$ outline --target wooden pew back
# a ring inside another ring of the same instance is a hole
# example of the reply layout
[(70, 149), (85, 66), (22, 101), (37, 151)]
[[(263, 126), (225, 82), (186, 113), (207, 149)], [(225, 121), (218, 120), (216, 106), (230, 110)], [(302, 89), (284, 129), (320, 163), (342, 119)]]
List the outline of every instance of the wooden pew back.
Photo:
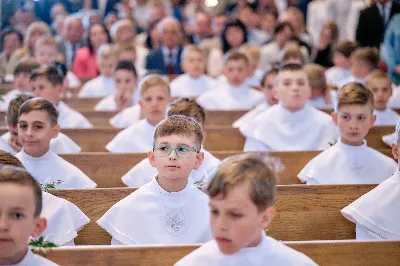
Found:
[[(197, 248), (197, 245), (190, 245), (186, 246), (169, 246), (121, 247), (104, 246), (100, 247), (71, 247), (51, 249), (47, 251), (47, 258), (61, 265), (68, 266), (92, 265), (101, 266), (115, 265), (148, 266), (169, 266), (174, 265), (177, 261)], [(338, 265), (355, 266), (387, 266), (398, 265), (400, 258), (400, 241), (302, 241), (298, 242), (283, 242), (288, 246), (307, 255), (317, 263), (322, 266)]]
[[(268, 229), (268, 234), (280, 240), (322, 240), (351, 239), (355, 237), (355, 228), (354, 224), (348, 221), (340, 214), (340, 210), (364, 194), (372, 189), (376, 185), (326, 185), (314, 186), (295, 185), (291, 186), (278, 186), (277, 198), (276, 202), (277, 214), (272, 223)], [(131, 188), (101, 189), (80, 189), (50, 190), (52, 194), (70, 201), (79, 207), (92, 221), (82, 229), (76, 239), (76, 244), (81, 245), (105, 245), (110, 243), (111, 237), (101, 228), (95, 223), (111, 206), (131, 193), (135, 190)]]

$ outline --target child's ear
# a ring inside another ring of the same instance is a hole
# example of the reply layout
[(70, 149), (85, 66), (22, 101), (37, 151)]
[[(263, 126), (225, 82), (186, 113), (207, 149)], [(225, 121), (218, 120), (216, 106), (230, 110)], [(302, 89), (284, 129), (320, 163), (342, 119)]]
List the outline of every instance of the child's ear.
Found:
[(392, 146), (392, 154), (395, 160), (397, 161), (399, 159), (398, 152), (398, 145), (395, 143), (393, 143)]
[(371, 118), (371, 128), (373, 126), (376, 120), (376, 116), (374, 113)]
[(206, 144), (207, 134), (208, 136), (207, 132), (203, 131), (203, 140), (202, 144), (204, 147), (205, 142)]
[[(142, 99), (139, 99), (138, 103), (142, 110), (143, 106), (143, 102)], [(141, 113), (142, 113), (142, 112), (141, 111)]]
[(204, 159), (204, 153), (202, 152), (198, 152), (196, 155), (196, 162), (193, 168), (195, 170), (199, 169), (199, 168), (201, 165)]
[(148, 154), (148, 159), (152, 167), (156, 167), (155, 162), (155, 155), (153, 151), (149, 151)]
[(58, 124), (55, 126), (54, 127), (53, 133), (52, 137), (53, 139), (57, 137), (59, 134), (61, 130), (60, 125)]
[(181, 69), (186, 73), (187, 71), (186, 67), (185, 60), (182, 60), (180, 64)]
[(276, 211), (274, 207), (272, 206), (271, 206), (267, 208), (260, 214), (262, 215), (261, 224), (262, 228), (267, 228), (272, 221), (272, 220), (275, 215)]
[(337, 113), (336, 112), (332, 112), (331, 115), (333, 121), (336, 126), (338, 125), (337, 117)]
[(32, 233), (31, 231), (31, 236), (35, 238), (36, 238), (42, 235), (42, 234), (45, 230), (47, 226), (47, 222), (46, 218), (44, 218), (39, 216), (34, 219), (34, 227)]

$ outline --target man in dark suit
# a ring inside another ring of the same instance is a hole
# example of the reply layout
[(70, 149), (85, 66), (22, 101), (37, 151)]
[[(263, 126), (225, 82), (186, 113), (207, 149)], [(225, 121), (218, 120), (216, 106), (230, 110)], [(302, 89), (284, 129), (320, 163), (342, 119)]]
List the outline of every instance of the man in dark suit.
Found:
[(395, 3), (391, 0), (375, 0), (375, 2), (365, 9), (361, 11), (356, 32), (356, 39), (361, 47), (375, 47), (379, 49), (380, 46), (383, 41), (384, 32), (390, 20), (395, 14), (400, 13), (400, 4)]
[(213, 37), (212, 21), (211, 17), (207, 14), (203, 12), (197, 12), (195, 18), (194, 25), (186, 27), (186, 32), (191, 34), (186, 37), (189, 42), (196, 45), (199, 45), (203, 40), (208, 39)]
[(180, 64), (181, 64), (181, 56), (183, 49), (181, 45), (182, 35), (182, 29), (181, 25), (179, 21), (172, 17), (168, 17), (159, 22), (159, 30), (162, 37), (162, 44), (160, 48), (154, 49), (150, 51), (146, 59), (146, 70), (159, 70), (162, 74), (167, 75), (176, 75), (183, 74)]

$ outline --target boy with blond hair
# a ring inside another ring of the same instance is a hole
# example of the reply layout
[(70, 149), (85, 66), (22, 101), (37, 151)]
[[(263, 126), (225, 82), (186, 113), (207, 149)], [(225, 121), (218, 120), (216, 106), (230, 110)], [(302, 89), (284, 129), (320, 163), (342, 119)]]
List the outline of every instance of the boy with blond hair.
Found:
[(154, 131), (153, 138), (153, 148), (148, 153), (148, 158), (152, 166), (157, 168), (157, 173), (150, 183), (144, 185), (134, 192), (111, 207), (97, 222), (103, 228), (112, 236), (112, 245), (140, 245), (161, 244), (165, 245), (178, 244), (197, 244), (207, 242), (212, 238), (208, 222), (209, 216), (208, 197), (195, 186), (187, 181), (192, 170), (199, 169), (205, 155), (201, 151), (201, 145), (203, 141), (203, 134), (201, 126), (192, 118), (178, 115), (174, 115), (167, 118), (159, 123)]
[(306, 74), (311, 88), (311, 96), (308, 102), (308, 104), (316, 108), (321, 109), (333, 108), (333, 103), (336, 98), (336, 92), (330, 89), (327, 84), (325, 76), (325, 69), (323, 66), (316, 64), (307, 64), (304, 68)]
[(281, 67), (275, 80), (279, 103), (269, 108), (250, 122), (240, 127), (240, 131), (246, 138), (244, 151), (290, 151), (313, 150), (321, 150), (327, 147), (336, 141), (337, 131), (329, 115), (306, 104), (310, 97), (311, 91), (305, 72), (302, 66), (297, 64), (288, 64)]
[(248, 57), (249, 61), (249, 75), (246, 81), (247, 85), (253, 88), (257, 88), (260, 87), (260, 77), (263, 73), (260, 73), (259, 65), (260, 67), (261, 50), (259, 46), (255, 45), (247, 44), (243, 44), (239, 49), (239, 51), (246, 55)]
[[(394, 174), (375, 188), (358, 199), (340, 211), (348, 220), (356, 224), (356, 240), (400, 240), (400, 225), (399, 221), (400, 217), (399, 211), (400, 193), (400, 174), (398, 166)], [(395, 160), (399, 161), (400, 155), (399, 151), (400, 139), (400, 122), (396, 126), (396, 138), (395, 143), (392, 144), (392, 153)]]
[(234, 265), (266, 265), (296, 265), (307, 266), (316, 265), (312, 260), (303, 254), (286, 246), (279, 241), (267, 236), (264, 230), (271, 222), (275, 214), (274, 204), (276, 193), (276, 175), (273, 169), (273, 165), (264, 158), (255, 155), (241, 154), (232, 157), (223, 162), (207, 188), (207, 192), (210, 199), (210, 223), (213, 236), (213, 240), (206, 243), (176, 263), (175, 266), (188, 266), (194, 265), (199, 266)]
[(197, 102), (207, 110), (248, 110), (253, 108), (264, 101), (262, 93), (255, 89), (251, 88), (245, 83), (249, 75), (249, 59), (243, 53), (237, 52), (233, 52), (227, 56), (223, 72), (226, 77), (227, 82), (221, 82), (218, 87), (203, 94), (197, 98)]
[(397, 112), (387, 107), (389, 100), (392, 95), (392, 83), (390, 78), (388, 74), (379, 70), (378, 70), (371, 73), (366, 79), (366, 87), (373, 93), (374, 101), (374, 114), (376, 117), (375, 126), (395, 125), (399, 122), (400, 118)]
[(171, 97), (197, 97), (207, 91), (213, 89), (216, 83), (212, 78), (204, 74), (206, 66), (206, 61), (204, 53), (201, 49), (193, 45), (190, 45), (185, 48), (182, 54), (182, 59), (181, 66), (185, 74), (180, 75), (176, 78), (170, 83), (171, 89)]
[(96, 60), (98, 69), (101, 74), (97, 77), (92, 79), (84, 84), (78, 95), (79, 98), (87, 98), (94, 97), (103, 98), (115, 93), (115, 88), (113, 80), (113, 72), (117, 61), (117, 57), (115, 49), (112, 45), (108, 44), (102, 44), (98, 50), (96, 55), (97, 59)]
[(144, 152), (148, 151), (152, 144), (152, 136), (157, 124), (165, 118), (165, 114), (167, 107), (171, 100), (170, 93), (170, 88), (168, 83), (162, 76), (156, 75), (148, 75), (142, 81), (140, 87), (140, 95), (141, 97), (139, 101), (140, 111), (140, 115), (145, 118), (133, 124), (117, 134), (117, 136), (107, 144), (106, 149), (111, 152)]
[[(184, 98), (180, 98), (170, 104), (167, 110), (167, 117), (174, 115), (183, 115), (194, 118), (202, 127), (204, 130), (204, 126), (206, 119), (206, 115), (205, 110), (192, 99)], [(148, 159), (144, 159), (128, 171), (122, 178), (124, 184), (130, 187), (139, 187), (151, 181), (157, 173), (157, 168), (152, 167)], [(204, 154), (204, 159), (202, 164), (197, 170), (193, 170), (190, 174), (189, 181), (197, 185), (205, 185), (208, 181), (210, 171), (214, 170), (220, 164), (220, 160), (204, 149), (202, 147), (201, 150)]]
[(340, 138), (336, 144), (318, 155), (308, 163), (298, 175), (298, 178), (303, 182), (309, 184), (378, 184), (391, 176), (397, 169), (396, 163), (392, 159), (381, 153), (367, 146), (365, 138), (370, 128), (374, 125), (375, 119), (373, 112), (373, 97), (372, 92), (359, 83), (350, 83), (341, 88), (338, 93), (337, 105), (332, 115), (333, 122), (338, 126), (340, 133)]

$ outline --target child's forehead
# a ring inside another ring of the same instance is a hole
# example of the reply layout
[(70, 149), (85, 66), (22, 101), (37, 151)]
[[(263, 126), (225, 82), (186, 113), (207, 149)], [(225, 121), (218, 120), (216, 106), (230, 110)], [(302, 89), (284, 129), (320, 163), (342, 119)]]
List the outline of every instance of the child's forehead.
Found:
[(142, 93), (142, 97), (146, 97), (158, 94), (163, 94), (167, 96), (169, 95), (169, 91), (168, 87), (162, 84), (156, 84), (154, 85), (149, 87), (145, 90)]
[(40, 122), (45, 123), (50, 123), (50, 117), (47, 111), (43, 110), (34, 110), (24, 113), (22, 113), (19, 118), (19, 122), (24, 121)]
[(115, 69), (115, 74), (113, 75), (120, 77), (133, 77), (135, 76), (133, 72), (126, 69), (117, 69), (116, 71)]
[(344, 113), (365, 113), (372, 112), (373, 108), (372, 104), (348, 104), (341, 106), (338, 110), (339, 112)]
[(190, 135), (186, 134), (182, 134), (176, 133), (178, 134), (172, 134), (163, 136), (159, 136), (155, 138), (156, 143), (168, 143), (172, 144), (174, 143), (191, 144), (195, 145), (195, 136), (194, 134)]
[(295, 79), (302, 78), (307, 79), (307, 77), (305, 72), (302, 68), (301, 70), (283, 70), (279, 71), (278, 76), (279, 79)]
[(240, 182), (227, 188), (225, 192), (217, 194), (215, 197), (211, 198), (211, 202), (219, 202), (224, 203), (228, 206), (230, 206), (235, 207), (236, 205), (241, 206), (247, 206), (253, 204), (254, 206), (254, 203), (252, 202), (250, 194), (251, 194), (251, 186), (250, 181), (246, 180), (241, 182)]
[(243, 65), (247, 66), (247, 62), (243, 59), (229, 59), (226, 61), (226, 65), (232, 66), (237, 65)]
[(28, 185), (9, 182), (4, 182), (0, 183), (0, 204), (6, 205), (3, 199), (10, 205), (12, 205), (15, 207), (22, 207), (24, 208), (31, 207), (32, 204), (28, 204), (31, 202), (33, 203), (34, 195), (33, 189), (29, 186)]

